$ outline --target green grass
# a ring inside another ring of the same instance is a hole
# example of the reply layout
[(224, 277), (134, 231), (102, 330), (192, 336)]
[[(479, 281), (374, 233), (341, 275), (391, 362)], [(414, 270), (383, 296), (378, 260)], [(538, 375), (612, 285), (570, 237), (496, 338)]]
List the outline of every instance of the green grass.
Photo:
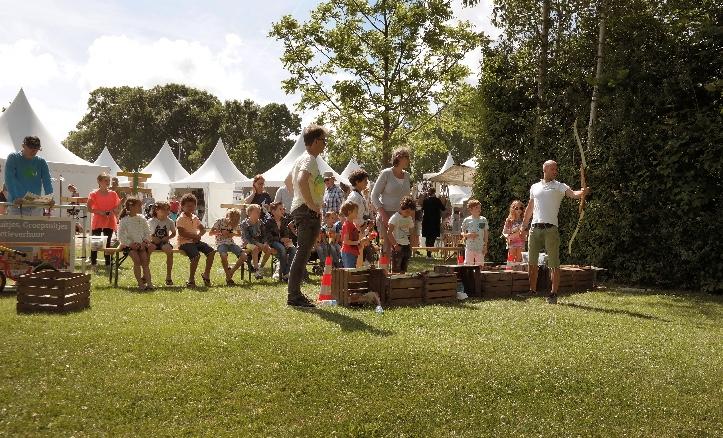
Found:
[[(107, 278), (94, 277), (90, 310), (67, 315), (16, 315), (13, 296), (0, 298), (0, 435), (49, 435), (58, 436), (131, 435), (396, 436), (714, 436), (723, 434), (723, 299), (696, 294), (635, 291), (615, 288), (563, 297), (559, 306), (546, 305), (542, 299), (478, 301), (455, 305), (391, 309), (378, 316), (370, 309), (322, 308), (308, 312), (285, 307), (285, 287), (270, 279), (234, 287), (204, 289), (162, 288), (147, 294), (126, 288), (133, 282), (129, 263), (121, 273), (121, 288), (108, 287)], [(178, 256), (174, 278), (180, 285), (188, 262)], [(318, 294), (318, 280), (304, 288), (309, 297)], [(153, 272), (162, 273), (163, 258), (155, 256)], [(223, 276), (214, 268), (214, 282), (221, 285)], [(424, 260), (415, 260), (414, 268), (424, 267)]]

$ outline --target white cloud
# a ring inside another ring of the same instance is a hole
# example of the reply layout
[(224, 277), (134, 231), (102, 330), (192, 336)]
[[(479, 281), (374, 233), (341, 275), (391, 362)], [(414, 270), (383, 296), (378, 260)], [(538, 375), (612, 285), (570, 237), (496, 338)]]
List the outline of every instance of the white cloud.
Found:
[(216, 51), (200, 42), (179, 39), (173, 40), (163, 38), (153, 41), (148, 41), (123, 35), (117, 36), (102, 36), (94, 40), (88, 50), (88, 61), (80, 67), (80, 83), (85, 90), (89, 91), (101, 86), (120, 86), (124, 85), (149, 87), (170, 83), (180, 83), (204, 89), (224, 99), (248, 97), (249, 93), (244, 90), (245, 75), (243, 70), (244, 60), (242, 55), (243, 41), (237, 34), (227, 34), (223, 48)]
[(14, 83), (28, 87), (45, 85), (62, 74), (60, 66), (55, 56), (50, 53), (42, 51), (39, 45), (36, 41), (29, 39), (21, 39), (9, 44), (0, 44), (0, 63), (3, 67), (2, 70), (3, 82)]

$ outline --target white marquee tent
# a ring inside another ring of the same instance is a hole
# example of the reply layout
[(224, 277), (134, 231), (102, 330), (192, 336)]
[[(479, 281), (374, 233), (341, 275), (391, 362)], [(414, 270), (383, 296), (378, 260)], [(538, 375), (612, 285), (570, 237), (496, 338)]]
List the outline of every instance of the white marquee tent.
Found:
[[(455, 185), (449, 185), (448, 187), (450, 203), (455, 207), (462, 206), (470, 197), (472, 192), (470, 187), (459, 186)], [(433, 173), (428, 173), (423, 175), (423, 179), (428, 180), (433, 177), (441, 174), (448, 169), (455, 165), (451, 153), (448, 153), (447, 159), (439, 172)], [(476, 159), (472, 158), (465, 163), (471, 162)]]
[(97, 175), (104, 171), (108, 173), (109, 167), (95, 165), (75, 155), (61, 144), (53, 139), (30, 105), (22, 88), (11, 104), (0, 116), (0, 181), (4, 182), (4, 169), (7, 156), (11, 153), (22, 149), (22, 142), (25, 136), (33, 135), (39, 137), (41, 141), (42, 149), (39, 155), (47, 161), (53, 180), (53, 186), (56, 202), (60, 202), (59, 195), (61, 191), (59, 184), (61, 175), (64, 180), (63, 188), (64, 194), (67, 194), (67, 184), (73, 183), (82, 195), (86, 195), (92, 190), (97, 188)]
[(110, 174), (115, 177), (117, 173), (121, 171), (120, 166), (116, 162), (110, 153), (106, 146), (98, 157), (93, 164), (99, 166), (110, 167)]
[(222, 141), (220, 139), (211, 154), (199, 169), (187, 177), (171, 183), (170, 186), (177, 190), (186, 189), (202, 189), (204, 194), (206, 210), (202, 220), (207, 226), (211, 226), (216, 220), (225, 216), (225, 209), (221, 208), (221, 204), (233, 202), (233, 191), (235, 182), (249, 179), (238, 170), (229, 157)]
[(170, 184), (174, 182), (182, 180), (190, 176), (189, 172), (183, 168), (179, 161), (175, 157), (168, 142), (165, 141), (158, 153), (141, 172), (151, 174), (151, 178), (146, 181), (146, 187), (151, 188), (153, 196), (156, 200), (164, 200), (169, 197), (171, 188)]
[[(266, 187), (281, 187), (284, 183), (296, 159), (303, 154), (306, 149), (303, 140), (303, 136), (300, 135), (295, 144), (283, 159), (270, 169), (262, 174), (265, 180)], [(332, 171), (337, 181), (349, 185), (348, 179), (334, 171), (320, 155), (317, 160), (320, 173)], [(244, 188), (250, 188), (252, 184), (252, 179), (245, 181), (239, 181), (236, 185), (237, 190)]]
[(342, 172), (341, 172), (340, 176), (348, 180), (349, 177), (353, 171), (363, 169), (358, 163), (355, 158), (351, 158), (349, 162)]

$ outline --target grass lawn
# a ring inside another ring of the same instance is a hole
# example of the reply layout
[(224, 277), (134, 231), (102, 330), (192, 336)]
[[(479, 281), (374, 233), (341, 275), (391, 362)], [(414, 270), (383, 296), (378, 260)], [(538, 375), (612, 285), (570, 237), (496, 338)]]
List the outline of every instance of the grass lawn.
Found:
[[(121, 288), (110, 288), (106, 277), (94, 277), (90, 310), (68, 315), (16, 315), (14, 296), (0, 297), (0, 435), (42, 435), (65, 436), (123, 435), (404, 436), (717, 436), (723, 435), (723, 298), (697, 294), (647, 292), (614, 288), (562, 297), (558, 306), (546, 305), (541, 297), (528, 300), (473, 301), (455, 305), (389, 309), (381, 316), (368, 309), (323, 308), (314, 310), (296, 310), (285, 307), (285, 285), (266, 279), (233, 287), (190, 290), (175, 286), (141, 294), (127, 287), (133, 283), (129, 260), (121, 274)], [(175, 281), (181, 285), (188, 262), (176, 256)], [(163, 257), (154, 256), (153, 273), (162, 273)], [(317, 278), (304, 291), (315, 298), (319, 288)], [(223, 274), (214, 267), (214, 283), (222, 285)], [(416, 259), (413, 268), (420, 269), (425, 261)]]

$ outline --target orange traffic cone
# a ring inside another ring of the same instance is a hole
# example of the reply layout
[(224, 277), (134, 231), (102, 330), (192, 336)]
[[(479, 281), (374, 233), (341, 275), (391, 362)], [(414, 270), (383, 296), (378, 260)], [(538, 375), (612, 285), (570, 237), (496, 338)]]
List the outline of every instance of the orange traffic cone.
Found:
[(318, 297), (318, 301), (325, 301), (332, 300), (331, 290), (331, 286), (332, 278), (331, 279), (332, 261), (331, 256), (327, 256), (325, 260), (325, 265), (321, 281), (321, 289)]

